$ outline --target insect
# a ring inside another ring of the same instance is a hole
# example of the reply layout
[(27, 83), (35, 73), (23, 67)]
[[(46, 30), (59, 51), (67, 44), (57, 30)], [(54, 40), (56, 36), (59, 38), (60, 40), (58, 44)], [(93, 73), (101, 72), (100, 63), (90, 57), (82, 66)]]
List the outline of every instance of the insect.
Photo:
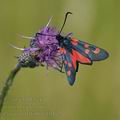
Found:
[(37, 33), (36, 33), (34, 37), (25, 37), (31, 40), (30, 42), (30, 46), (27, 48), (19, 48), (15, 46), (11, 45), (13, 47), (17, 49), (22, 50), (22, 54), (16, 58), (19, 60), (16, 66), (10, 73), (0, 94), (0, 112), (1, 112), (4, 101), (5, 98), (13, 82), (14, 77), (15, 77), (18, 72), (23, 67), (27, 67), (34, 68), (40, 65), (40, 66), (44, 66), (44, 63), (46, 63), (48, 67), (49, 66), (58, 70), (62, 72), (63, 65), (64, 65), (65, 71), (70, 85), (73, 85), (75, 81), (76, 77), (76, 73), (78, 72), (79, 64), (80, 63), (81, 64), (92, 65), (93, 61), (98, 61), (106, 59), (109, 55), (108, 52), (103, 49), (96, 46), (83, 41), (79, 40), (75, 38), (70, 37), (70, 34), (66, 35), (67, 36), (62, 36), (61, 33), (65, 25), (67, 18), (68, 15), (73, 13), (70, 12), (67, 12), (65, 16), (64, 22), (60, 31), (61, 32), (56, 32), (52, 27), (48, 27), (48, 23), (47, 26), (43, 29), (44, 30)]
[(109, 55), (107, 51), (101, 48), (96, 46), (83, 41), (79, 40), (75, 38), (70, 37), (69, 35), (65, 36), (62, 36), (61, 33), (65, 25), (67, 18), (68, 15), (73, 13), (69, 12), (67, 12), (65, 16), (64, 22), (60, 31), (57, 35), (46, 35), (41, 33), (37, 33), (37, 34), (42, 35), (56, 37), (56, 38), (58, 41), (59, 47), (61, 47), (57, 50), (59, 50), (61, 54), (63, 59), (63, 63), (67, 77), (68, 80), (70, 85), (73, 85), (75, 81), (76, 77), (76, 73), (78, 72), (79, 64), (79, 63), (81, 64), (92, 65), (94, 61), (100, 61), (105, 59), (108, 58)]

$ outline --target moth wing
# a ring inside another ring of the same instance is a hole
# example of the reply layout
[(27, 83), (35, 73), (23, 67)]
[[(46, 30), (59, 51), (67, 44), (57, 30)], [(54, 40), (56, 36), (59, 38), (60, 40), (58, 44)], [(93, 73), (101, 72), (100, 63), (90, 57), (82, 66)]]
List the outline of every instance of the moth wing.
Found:
[(98, 61), (103, 60), (107, 58), (108, 58), (109, 55), (107, 51), (103, 49), (92, 44), (90, 44), (86, 42), (80, 41), (74, 38), (73, 39), (72, 37), (71, 42), (73, 46), (73, 50), (74, 49), (84, 56), (88, 58), (92, 61)]
[(63, 53), (64, 65), (65, 70), (69, 84), (72, 85), (74, 84), (76, 77), (76, 73), (78, 70), (78, 65), (79, 65), (75, 57), (70, 53), (63, 48), (65, 52)]

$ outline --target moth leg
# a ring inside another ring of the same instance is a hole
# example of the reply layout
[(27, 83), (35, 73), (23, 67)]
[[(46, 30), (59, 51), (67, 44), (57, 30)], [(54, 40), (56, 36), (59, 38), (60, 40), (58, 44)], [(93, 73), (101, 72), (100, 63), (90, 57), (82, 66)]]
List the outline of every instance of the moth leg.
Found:
[(62, 64), (60, 72), (64, 73), (63, 69), (64, 61), (62, 61)]

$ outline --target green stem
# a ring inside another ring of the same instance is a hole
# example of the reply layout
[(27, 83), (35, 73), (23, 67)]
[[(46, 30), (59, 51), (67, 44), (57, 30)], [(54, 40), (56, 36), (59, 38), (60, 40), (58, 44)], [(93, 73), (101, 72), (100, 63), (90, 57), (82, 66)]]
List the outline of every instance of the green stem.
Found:
[(14, 78), (18, 72), (21, 68), (21, 65), (19, 64), (17, 64), (15, 68), (11, 71), (8, 77), (5, 82), (4, 86), (1, 91), (0, 94), (0, 113), (1, 113), (3, 106), (5, 98), (9, 90), (11, 85), (12, 85)]

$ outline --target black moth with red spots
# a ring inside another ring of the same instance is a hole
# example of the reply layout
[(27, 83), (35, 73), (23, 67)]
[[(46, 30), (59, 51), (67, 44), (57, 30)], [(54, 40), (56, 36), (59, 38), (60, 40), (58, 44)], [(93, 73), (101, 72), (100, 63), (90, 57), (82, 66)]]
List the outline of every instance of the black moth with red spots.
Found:
[(68, 36), (61, 36), (61, 34), (60, 34), (65, 24), (67, 17), (68, 14), (71, 14), (71, 12), (67, 12), (65, 18), (64, 23), (60, 31), (60, 32), (56, 37), (57, 41), (58, 40), (60, 48), (59, 50), (61, 54), (63, 59), (63, 63), (65, 68), (66, 74), (70, 85), (73, 85), (75, 81), (76, 76), (76, 72), (78, 72), (79, 64), (79, 63), (81, 64), (92, 65), (93, 61), (100, 61), (105, 59), (108, 58), (109, 55), (107, 51), (94, 45), (90, 44), (86, 42), (80, 41), (75, 38), (72, 38)]
[(92, 65), (93, 61), (98, 61), (106, 59), (109, 55), (104, 49), (97, 47), (94, 45), (81, 41), (78, 40), (74, 38), (66, 37), (68, 38), (64, 37), (60, 37), (63, 39), (57, 41), (60, 41), (60, 51), (63, 57), (64, 65), (67, 77), (70, 85), (73, 85), (75, 81), (76, 73), (78, 71), (79, 63), (88, 65)]

